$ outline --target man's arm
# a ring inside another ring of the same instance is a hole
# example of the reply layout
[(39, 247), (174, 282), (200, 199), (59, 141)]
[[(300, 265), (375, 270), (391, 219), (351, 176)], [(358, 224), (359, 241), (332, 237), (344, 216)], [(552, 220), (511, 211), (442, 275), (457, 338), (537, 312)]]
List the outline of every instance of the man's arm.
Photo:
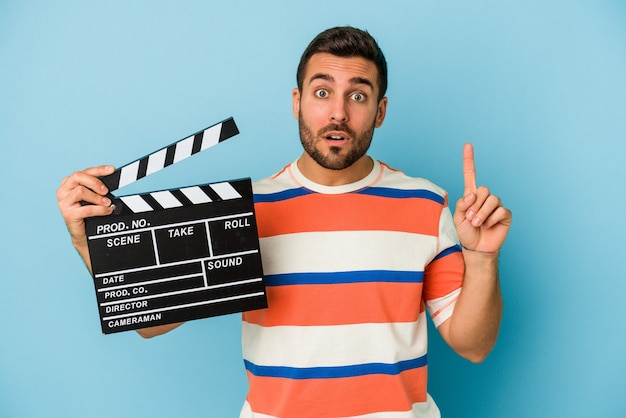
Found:
[[(92, 270), (86, 236), (84, 219), (88, 217), (110, 215), (114, 209), (111, 205), (110, 199), (106, 197), (108, 189), (98, 177), (114, 173), (114, 166), (99, 166), (76, 172), (62, 180), (61, 184), (56, 193), (59, 208), (64, 219), (74, 247), (82, 258), (91, 274)], [(171, 331), (183, 323), (177, 323), (136, 330), (143, 338), (150, 338)], [(82, 206), (81, 201), (92, 204)]]
[(461, 356), (475, 363), (483, 361), (491, 351), (496, 342), (501, 321), (503, 305), (498, 276), (497, 255), (489, 256), (463, 250), (465, 263), (465, 271), (462, 289), (456, 302), (452, 316), (440, 325), (438, 329), (443, 338), (451, 348)]
[(462, 247), (465, 266), (463, 285), (451, 317), (439, 326), (439, 331), (446, 342), (460, 355), (475, 363), (485, 359), (495, 344), (500, 326), (503, 305), (498, 274), (498, 253), (506, 238), (512, 219), (511, 211), (503, 207), (498, 197), (494, 195), (484, 186), (476, 187), (476, 179), (472, 144), (466, 144), (464, 150), (464, 162), (463, 167), (465, 188), (464, 197), (457, 201), (454, 220)]

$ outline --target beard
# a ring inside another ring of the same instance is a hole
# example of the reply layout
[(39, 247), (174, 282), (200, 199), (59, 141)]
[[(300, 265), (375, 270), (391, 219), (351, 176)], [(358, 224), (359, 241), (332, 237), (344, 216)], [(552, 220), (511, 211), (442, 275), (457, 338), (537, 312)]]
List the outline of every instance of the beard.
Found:
[[(344, 124), (330, 124), (323, 128), (315, 135), (311, 129), (303, 119), (301, 111), (298, 120), (301, 143), (306, 153), (318, 164), (326, 169), (337, 170), (341, 170), (349, 167), (365, 155), (371, 143), (375, 127), (375, 121), (373, 121), (370, 127), (364, 131), (358, 134)], [(331, 146), (327, 155), (323, 154), (316, 144), (324, 140), (325, 134), (332, 131), (342, 131), (349, 135), (350, 139), (350, 147)]]

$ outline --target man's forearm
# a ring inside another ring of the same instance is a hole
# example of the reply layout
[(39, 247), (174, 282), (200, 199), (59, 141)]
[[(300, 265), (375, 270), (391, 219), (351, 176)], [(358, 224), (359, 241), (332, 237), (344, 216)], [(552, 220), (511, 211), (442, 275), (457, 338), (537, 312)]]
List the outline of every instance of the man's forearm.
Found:
[(92, 269), (89, 252), (88, 247), (86, 241), (84, 242), (76, 242), (73, 238), (72, 243), (74, 247), (80, 256), (83, 260), (85, 265), (89, 271), (91, 273), (92, 273)]
[(481, 362), (489, 353), (495, 344), (499, 330), (502, 314), (502, 299), (498, 276), (498, 254), (485, 254), (464, 250), (465, 270), (463, 287), (455, 306), (454, 312), (447, 325), (447, 340), (451, 347), (460, 355), (474, 362)]

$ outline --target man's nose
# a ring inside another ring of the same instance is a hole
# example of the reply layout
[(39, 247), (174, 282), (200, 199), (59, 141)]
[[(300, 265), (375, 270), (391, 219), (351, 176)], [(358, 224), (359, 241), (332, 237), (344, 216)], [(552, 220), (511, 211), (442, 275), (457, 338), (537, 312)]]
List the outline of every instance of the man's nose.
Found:
[(339, 122), (344, 123), (348, 121), (347, 102), (342, 98), (336, 98), (332, 103), (330, 111), (330, 119), (335, 122)]

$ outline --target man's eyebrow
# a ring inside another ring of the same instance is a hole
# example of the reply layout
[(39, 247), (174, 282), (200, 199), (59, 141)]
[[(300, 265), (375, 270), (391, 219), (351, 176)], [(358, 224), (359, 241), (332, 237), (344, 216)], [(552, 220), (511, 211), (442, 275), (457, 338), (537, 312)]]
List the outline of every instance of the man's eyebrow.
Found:
[[(323, 73), (317, 73), (310, 77), (309, 84), (318, 79), (330, 82), (334, 82), (335, 80), (331, 75)], [(373, 91), (374, 85), (369, 79), (361, 77), (353, 77), (349, 82), (354, 85), (357, 84), (363, 84), (369, 86)]]
[(331, 76), (327, 74), (323, 73), (317, 73), (310, 77), (309, 82), (309, 84), (318, 79), (319, 79), (330, 82), (334, 82), (334, 78)]
[(369, 79), (361, 77), (355, 77), (350, 80), (351, 84), (364, 84), (368, 86), (373, 90), (374, 89), (374, 85), (373, 84)]

